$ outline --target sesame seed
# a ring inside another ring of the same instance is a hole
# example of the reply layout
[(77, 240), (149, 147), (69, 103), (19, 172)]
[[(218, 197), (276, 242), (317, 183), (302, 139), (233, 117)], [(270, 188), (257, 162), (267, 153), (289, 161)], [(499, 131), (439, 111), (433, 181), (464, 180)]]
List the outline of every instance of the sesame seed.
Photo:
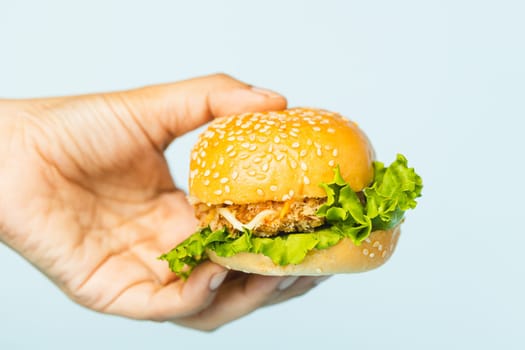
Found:
[(257, 150), (255, 149), (258, 147), (254, 144), (252, 144), (249, 149), (251, 151)]
[(338, 149), (336, 148), (334, 148), (332, 152), (332, 155), (335, 157), (339, 156), (338, 155)]
[(326, 145), (324, 146), (325, 150), (329, 150), (328, 151), (332, 149), (333, 148), (329, 145)]
[(225, 199), (224, 204), (228, 205), (232, 205), (234, 203), (230, 200), (226, 200)]
[(228, 182), (229, 180), (228, 178), (224, 177), (220, 179), (220, 183), (224, 184)]
[(281, 161), (285, 156), (285, 155), (281, 153), (282, 154), (277, 155), (276, 158), (277, 161)]
[(219, 189), (219, 190), (214, 191), (214, 194), (219, 195), (223, 194), (222, 193), (222, 190)]
[(210, 180), (206, 179), (207, 180), (203, 180), (205, 181), (203, 182), (205, 186), (208, 186), (210, 184)]
[(245, 137), (243, 136), (237, 136), (236, 140), (237, 139), (239, 141), (244, 141), (245, 139)]
[(258, 123), (254, 125), (254, 130), (258, 130), (261, 126), (261, 124), (258, 124)]
[(222, 157), (220, 157), (218, 161), (218, 162), (219, 165), (223, 165), (224, 163), (224, 158)]
[(370, 253), (369, 256), (370, 258), (374, 258), (375, 257), (375, 253)]
[(288, 194), (289, 194), (290, 197), (293, 197), (294, 193), (293, 189), (292, 191), (291, 189)]
[(309, 138), (307, 141), (307, 145), (310, 146), (312, 145), (312, 142)]
[(256, 172), (254, 170), (250, 170), (249, 172), (248, 170), (248, 175), (253, 176), (255, 176)]
[(318, 148), (316, 149), (316, 153), (318, 156), (322, 156), (322, 152), (320, 148)]
[(386, 257), (387, 251), (383, 251), (381, 255), (384, 259), (385, 255)]
[(267, 170), (268, 172), (269, 167), (268, 163), (264, 163), (262, 167), (262, 170), (266, 172)]
[(379, 243), (378, 250), (381, 251), (383, 250), (383, 246), (380, 244)]
[(241, 159), (245, 159), (249, 157), (250, 156), (246, 153), (242, 153), (239, 157)]
[(327, 131), (329, 133), (335, 133), (335, 129), (331, 128), (328, 128)]
[(259, 196), (263, 196), (264, 194), (263, 190), (261, 189), (257, 189), (257, 191), (256, 191)]
[(233, 145), (229, 145), (226, 149), (226, 153), (227, 153), (233, 150), (234, 146), (233, 148)]
[(256, 164), (261, 162), (263, 160), (259, 157), (255, 157), (253, 160), (253, 163), (257, 163)]
[(306, 156), (307, 152), (308, 151), (304, 149), (300, 151), (300, 157), (302, 157)]
[(204, 167), (202, 168), (206, 167), (207, 162), (206, 161), (205, 159), (204, 161), (202, 161), (201, 167)]
[(363, 255), (367, 256), (369, 254), (369, 250), (365, 248), (365, 250), (364, 248), (362, 252), (363, 254)]
[(297, 162), (295, 160), (291, 160), (290, 163), (290, 165), (292, 168), (293, 169), (297, 168)]
[(274, 192), (277, 191), (277, 186), (275, 185), (271, 185), (270, 188), (270, 190)]
[(273, 151), (273, 144), (269, 144), (268, 151), (270, 153), (274, 152)]
[(255, 141), (256, 137), (256, 135), (254, 134), (250, 134), (249, 137), (250, 142), (251, 141)]
[(293, 132), (288, 133), (290, 134), (290, 136), (294, 137), (298, 137), (298, 134)]
[(229, 185), (225, 185), (225, 191), (226, 193), (230, 193), (230, 186)]
[(297, 142), (294, 142), (291, 146), (293, 148), (297, 148), (301, 145)]
[(303, 180), (305, 185), (309, 185), (310, 183), (310, 179), (306, 176), (305, 175)]
[(330, 160), (328, 163), (329, 166), (332, 167), (335, 165), (335, 161), (334, 160)]
[(274, 138), (274, 142), (277, 143), (281, 142), (280, 141), (280, 140), (279, 136), (275, 136)]
[(250, 143), (246, 142), (245, 142), (241, 144), (241, 147), (248, 149), (250, 147)]
[(216, 172), (211, 176), (215, 179), (219, 177), (219, 173), (217, 172)]
[(307, 166), (305, 162), (301, 162), (301, 166), (300, 164), (302, 170), (305, 171), (307, 170)]
[(210, 172), (210, 170), (206, 169), (204, 173), (205, 178), (206, 177), (209, 176)]
[(314, 131), (318, 132), (322, 129), (320, 127), (316, 126), (314, 126), (313, 129)]
[(192, 155), (192, 160), (196, 160), (198, 154), (196, 153), (198, 152), (193, 152)]
[(235, 137), (233, 136), (231, 136), (227, 138), (227, 141), (234, 141), (235, 139)]
[(286, 201), (290, 199), (290, 198), (288, 194), (285, 194), (284, 196), (283, 194), (282, 201)]
[(233, 157), (238, 153), (236, 151), (233, 151), (227, 154), (231, 157)]
[(280, 133), (279, 136), (280, 134), (281, 138), (285, 139), (286, 138), (289, 136), (285, 133)]
[(380, 243), (378, 242), (380, 241), (374, 241), (373, 245), (371, 246), (376, 247), (378, 247)]

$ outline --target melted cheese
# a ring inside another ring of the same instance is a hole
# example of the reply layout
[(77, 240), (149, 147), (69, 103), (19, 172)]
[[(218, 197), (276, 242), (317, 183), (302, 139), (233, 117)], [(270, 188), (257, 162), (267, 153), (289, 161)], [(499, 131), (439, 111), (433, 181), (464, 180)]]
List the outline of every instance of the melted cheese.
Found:
[(283, 206), (280, 212), (280, 216), (279, 214), (280, 219), (284, 218), (285, 215), (289, 212), (291, 204), (294, 201), (291, 199), (287, 201), (286, 201)]

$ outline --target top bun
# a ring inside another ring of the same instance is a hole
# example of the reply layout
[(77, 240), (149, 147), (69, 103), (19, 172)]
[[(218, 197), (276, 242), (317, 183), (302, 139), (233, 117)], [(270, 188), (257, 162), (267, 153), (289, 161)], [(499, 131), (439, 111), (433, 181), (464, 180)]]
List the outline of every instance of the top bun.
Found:
[(259, 113), (249, 113), (215, 119), (200, 136), (191, 154), (190, 168), (189, 193), (193, 200), (210, 204), (243, 204), (267, 201), (284, 201), (309, 197), (326, 197), (326, 194), (319, 184), (333, 181), (333, 169), (338, 165), (342, 176), (354, 191), (360, 191), (372, 181), (373, 175), (372, 162), (375, 156), (373, 149), (368, 139), (355, 123), (344, 118), (338, 114), (319, 109), (296, 108), (287, 110)]

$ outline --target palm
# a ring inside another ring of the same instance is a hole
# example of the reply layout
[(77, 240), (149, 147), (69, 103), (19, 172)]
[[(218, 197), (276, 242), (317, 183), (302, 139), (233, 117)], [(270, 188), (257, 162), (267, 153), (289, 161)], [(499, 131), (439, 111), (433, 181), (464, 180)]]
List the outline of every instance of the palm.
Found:
[[(28, 170), (34, 173), (44, 173), (44, 177), (36, 177), (34, 182), (20, 187), (26, 189), (19, 197), (21, 202), (32, 202), (31, 211), (16, 227), (41, 234), (23, 243), (22, 251), (32, 249), (38, 239), (38, 251), (31, 255), (38, 266), (44, 266), (44, 272), (74, 299), (87, 306), (99, 310), (120, 313), (121, 305), (138, 305), (147, 303), (147, 297), (174, 278), (163, 262), (157, 261), (157, 257), (191, 232), (195, 224), (190, 207), (181, 192), (177, 190), (172, 182), (165, 159), (160, 151), (138, 127), (130, 124), (122, 128), (122, 124), (133, 120), (129, 110), (121, 110), (117, 117), (106, 103), (93, 104), (89, 110), (98, 112), (97, 116), (68, 115), (67, 126), (50, 135), (39, 129), (32, 135), (39, 151), (35, 156), (42, 167)], [(61, 118), (61, 110), (53, 110), (53, 119)], [(42, 196), (35, 202), (35, 191)], [(54, 171), (46, 172), (50, 165)]]

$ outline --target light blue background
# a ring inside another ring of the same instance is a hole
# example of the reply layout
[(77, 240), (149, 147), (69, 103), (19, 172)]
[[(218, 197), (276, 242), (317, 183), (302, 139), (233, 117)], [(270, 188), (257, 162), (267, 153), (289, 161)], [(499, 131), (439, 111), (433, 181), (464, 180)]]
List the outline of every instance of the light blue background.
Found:
[[(338, 111), (359, 122), (374, 143), (379, 158), (389, 163), (397, 152), (404, 153), (425, 179), (424, 195), (417, 210), (409, 213), (397, 252), (387, 265), (368, 274), (335, 276), (309, 294), (285, 304), (263, 309), (210, 335), (165, 324), (132, 321), (91, 312), (72, 303), (39, 272), (7, 248), (0, 245), (0, 348), (101, 349), (217, 348), (222, 349), (316, 349), (338, 345), (345, 349), (525, 349), (524, 219), (524, 164), (525, 70), (524, 23), (525, 7), (521, 1), (148, 1), (0, 1), (0, 97), (28, 97), (71, 94), (123, 89), (223, 71), (255, 85), (276, 89), (288, 97), (290, 105), (316, 106)], [(195, 133), (177, 140), (167, 153), (178, 184), (186, 184), (188, 155)]]

